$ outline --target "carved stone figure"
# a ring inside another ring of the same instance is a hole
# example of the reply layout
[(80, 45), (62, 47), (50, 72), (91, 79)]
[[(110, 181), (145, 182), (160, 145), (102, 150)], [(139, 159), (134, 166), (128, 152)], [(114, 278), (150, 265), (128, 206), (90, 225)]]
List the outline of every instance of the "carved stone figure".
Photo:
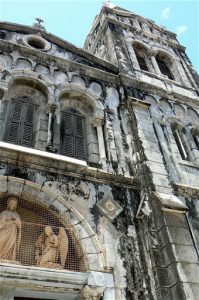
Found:
[(59, 234), (58, 236), (55, 234), (50, 226), (46, 226), (43, 233), (39, 236), (35, 244), (35, 261), (37, 266), (42, 267), (61, 269), (63, 269), (65, 266), (66, 259), (68, 250), (68, 238), (64, 228), (60, 227), (59, 230)]
[(82, 300), (98, 300), (102, 299), (103, 295), (103, 293), (105, 289), (104, 287), (91, 287), (87, 285), (85, 285), (81, 293), (80, 298)]
[(16, 213), (17, 203), (17, 199), (14, 197), (9, 197), (8, 200), (7, 205), (7, 209), (1, 212), (0, 215), (0, 260), (7, 261), (11, 261), (19, 263), (16, 260), (20, 245), (21, 241), (21, 222), (20, 217), (18, 213)]

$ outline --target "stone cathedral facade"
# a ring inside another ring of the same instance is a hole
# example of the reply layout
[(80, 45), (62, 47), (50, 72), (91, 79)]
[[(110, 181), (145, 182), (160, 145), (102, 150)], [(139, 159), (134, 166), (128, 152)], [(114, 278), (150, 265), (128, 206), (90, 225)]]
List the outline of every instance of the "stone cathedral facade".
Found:
[(199, 183), (199, 79), (175, 34), (157, 25), (152, 21), (120, 8), (108, 5), (103, 6), (88, 35), (83, 50), (47, 32), (39, 20), (32, 27), (4, 22), (0, 23), (0, 256), (0, 300), (27, 300), (38, 299), (61, 300), (126, 300), (149, 299), (166, 300), (199, 299)]

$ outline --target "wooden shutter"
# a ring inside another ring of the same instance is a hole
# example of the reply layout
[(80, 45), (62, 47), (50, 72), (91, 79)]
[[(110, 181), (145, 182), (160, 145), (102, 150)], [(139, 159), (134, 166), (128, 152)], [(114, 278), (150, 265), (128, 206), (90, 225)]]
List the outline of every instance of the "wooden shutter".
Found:
[(7, 134), (6, 141), (11, 143), (18, 144), (20, 136), (20, 127), (22, 115), (22, 109), (23, 103), (18, 101), (13, 101), (11, 110), (10, 117)]
[(84, 160), (85, 158), (85, 152), (84, 137), (83, 118), (76, 116), (75, 117), (75, 146), (76, 158)]
[(61, 134), (62, 146), (61, 153), (64, 155), (75, 158), (84, 160), (86, 155), (85, 154), (85, 148), (84, 127), (84, 119), (80, 116), (76, 116), (78, 115), (68, 113), (64, 113), (63, 116), (62, 124), (61, 129)]
[(30, 147), (32, 146), (33, 134), (33, 124), (34, 108), (34, 104), (24, 103), (24, 110), (23, 108), (24, 116), (23, 122), (21, 125), (21, 139), (20, 144), (24, 146)]
[(63, 130), (64, 130), (62, 138), (63, 138), (62, 145), (62, 154), (70, 157), (74, 157), (74, 128), (73, 119), (73, 115), (68, 114), (64, 114), (63, 125)]
[(34, 109), (34, 105), (31, 103), (25, 102), (18, 100), (13, 100), (12, 102), (12, 106), (11, 110), (6, 139), (6, 141), (12, 143), (25, 146), (30, 147), (32, 146), (33, 136), (33, 125)]

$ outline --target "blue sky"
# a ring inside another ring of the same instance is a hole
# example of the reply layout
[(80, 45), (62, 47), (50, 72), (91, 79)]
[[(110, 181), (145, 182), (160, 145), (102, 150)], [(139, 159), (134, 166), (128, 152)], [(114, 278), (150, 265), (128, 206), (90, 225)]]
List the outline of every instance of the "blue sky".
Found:
[[(60, 1), (50, 0), (0, 0), (0, 20), (3, 21), (12, 22), (27, 25), (33, 25), (35, 17), (43, 18), (46, 31), (58, 36), (74, 44), (79, 47), (83, 47), (84, 40), (90, 28), (95, 16), (99, 13), (104, 1), (94, 0), (87, 1), (83, 0), (64, 0)], [(178, 33), (178, 41), (187, 48), (186, 52), (195, 68), (199, 73), (199, 0), (175, 0), (171, 1), (159, 0), (154, 1), (148, 0), (122, 0), (124, 1), (111, 0), (115, 5), (119, 6), (150, 19), (154, 21), (159, 25), (163, 25), (169, 30)]]

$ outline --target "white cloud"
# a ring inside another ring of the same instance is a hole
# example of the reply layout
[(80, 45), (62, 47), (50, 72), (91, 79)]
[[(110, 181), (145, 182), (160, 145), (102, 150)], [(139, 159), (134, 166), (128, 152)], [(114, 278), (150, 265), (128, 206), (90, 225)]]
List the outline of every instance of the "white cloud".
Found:
[(170, 7), (167, 7), (163, 9), (161, 13), (161, 18), (165, 20), (168, 19), (169, 19), (171, 12), (171, 11)]
[(180, 35), (186, 32), (188, 28), (186, 27), (188, 26), (182, 25), (181, 26), (177, 26), (176, 29), (176, 34), (179, 35)]

